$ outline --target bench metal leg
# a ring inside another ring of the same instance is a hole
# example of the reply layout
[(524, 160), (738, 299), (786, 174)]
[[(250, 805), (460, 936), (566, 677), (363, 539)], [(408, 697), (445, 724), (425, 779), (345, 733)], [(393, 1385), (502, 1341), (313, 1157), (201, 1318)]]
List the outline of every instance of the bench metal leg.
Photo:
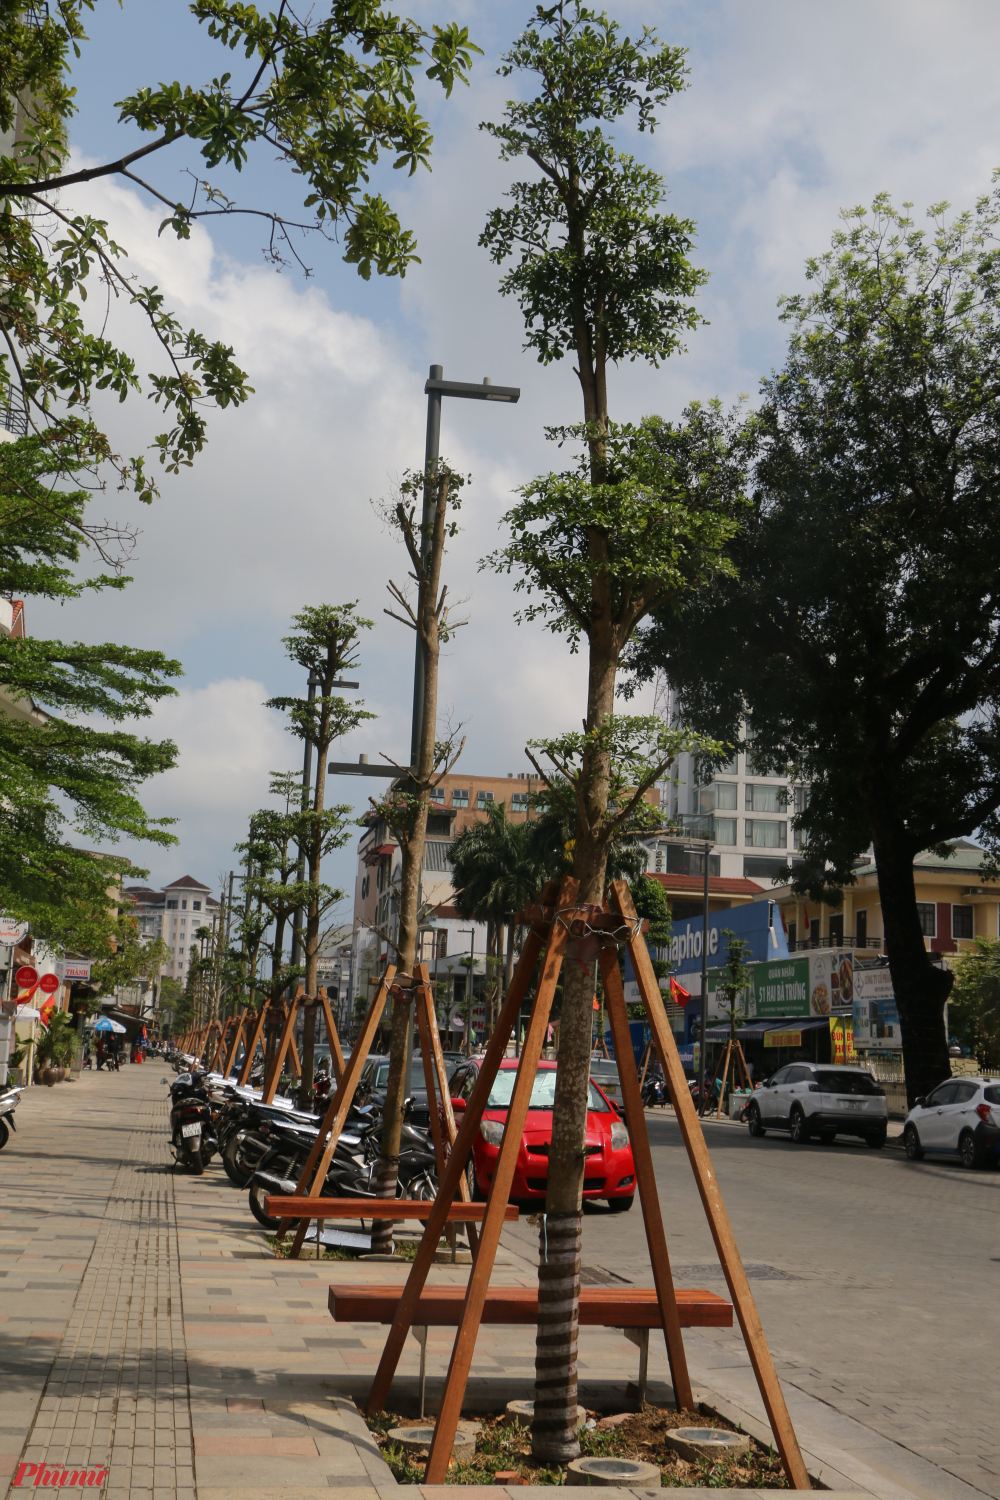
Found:
[(419, 1383), (419, 1415), (422, 1420), (425, 1415), (426, 1350), (427, 1338), (427, 1325), (411, 1325), (410, 1331), (420, 1345), (421, 1349), (420, 1358)]
[(627, 1340), (638, 1347), (640, 1354), (638, 1386), (638, 1398), (640, 1405), (645, 1404), (648, 1374), (649, 1327), (641, 1328), (627, 1328), (621, 1330)]

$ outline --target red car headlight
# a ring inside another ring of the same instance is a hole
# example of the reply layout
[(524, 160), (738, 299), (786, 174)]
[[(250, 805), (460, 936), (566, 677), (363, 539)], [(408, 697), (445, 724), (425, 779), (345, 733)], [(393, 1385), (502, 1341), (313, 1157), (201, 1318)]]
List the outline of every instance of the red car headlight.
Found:
[(499, 1147), (501, 1143), (505, 1126), (503, 1121), (497, 1121), (483, 1120), (480, 1125), (480, 1132), (484, 1140), (493, 1147)]
[(628, 1131), (624, 1123), (617, 1120), (611, 1127), (610, 1138), (611, 1150), (616, 1151), (626, 1149), (630, 1143)]

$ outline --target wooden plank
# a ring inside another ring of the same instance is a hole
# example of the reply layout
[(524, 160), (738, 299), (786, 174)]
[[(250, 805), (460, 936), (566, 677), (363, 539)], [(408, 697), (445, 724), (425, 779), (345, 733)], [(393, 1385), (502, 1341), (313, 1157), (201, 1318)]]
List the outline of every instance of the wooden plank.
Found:
[[(293, 1030), (290, 1036), (289, 1050), (292, 1072), (297, 1080), (301, 1080), (302, 1073), (300, 1060)], [(305, 996), (304, 986), (299, 984), (293, 1004), (302, 1005)]]
[(641, 1097), (616, 949), (609, 947), (602, 950), (599, 961), (604, 988), (606, 1009), (612, 1033), (625, 1114), (629, 1125), (633, 1158), (651, 1265), (657, 1291), (677, 1410), (693, 1410), (694, 1400), (684, 1347), (652, 1157)]
[[(509, 1198), (532, 1091), (544, 1042), (552, 1003), (569, 934), (569, 922), (555, 919), (548, 933), (545, 957), (506, 1119), (502, 1141), (487, 1199), (487, 1214), (481, 1230), (479, 1250), (469, 1278), (425, 1472), (425, 1484), (444, 1484), (465, 1396), (476, 1341), (500, 1235), (504, 1208)], [(560, 892), (559, 910), (575, 908), (580, 882), (566, 876)]]
[(239, 1015), (231, 1047), (226, 1058), (223, 1069), (224, 1077), (228, 1080), (233, 1067), (241, 1038), (245, 1041), (245, 1025), (248, 1014), (248, 1009), (244, 1008)]
[(216, 1071), (219, 1063), (224, 1054), (226, 1041), (232, 1022), (232, 1018), (226, 1020), (224, 1025), (220, 1027), (217, 1044), (208, 1071)]
[[(428, 967), (423, 963), (417, 966), (417, 972), (423, 981), (426, 1000), (426, 1015), (433, 1066), (439, 1090), (448, 1150), (453, 1149), (457, 1134), (454, 1112), (451, 1101), (449, 1080), (440, 1039)], [(472, 1197), (467, 1178), (464, 1172), (459, 1182), (459, 1191), (463, 1202), (472, 1202)], [(474, 1258), (478, 1248), (478, 1234), (476, 1228), (470, 1224), (467, 1231), (471, 1253)]]
[(335, 1082), (339, 1084), (344, 1072), (344, 1060), (340, 1041), (325, 987), (319, 987), (318, 997), (322, 1010), (330, 1048)]
[[(581, 1288), (579, 1323), (588, 1326), (654, 1328), (662, 1325), (659, 1298), (656, 1288), (631, 1288), (625, 1289)], [(329, 1286), (328, 1305), (335, 1322), (391, 1322), (401, 1297), (401, 1287)], [(481, 1322), (493, 1324), (532, 1325), (538, 1321), (538, 1288), (491, 1288), (484, 1299)], [(709, 1290), (684, 1288), (675, 1291), (681, 1327), (732, 1327), (733, 1305)], [(455, 1326), (459, 1320), (466, 1290), (459, 1286), (425, 1288), (416, 1303), (415, 1325)]]
[(265, 1104), (272, 1104), (285, 1057), (290, 1043), (294, 1046), (292, 1033), (299, 1005), (299, 996), (297, 995), (287, 1008), (280, 1041), (268, 1077), (265, 1081), (261, 1102)]
[[(349, 1110), (396, 972), (395, 965), (389, 965), (372, 1000), (360, 1034), (347, 1062), (344, 1073), (328, 1106), (316, 1140), (309, 1153), (297, 1184), (297, 1194), (316, 1198), (320, 1196), (330, 1162)], [(291, 1252), (293, 1258), (298, 1256), (309, 1221), (303, 1220), (298, 1228)], [(289, 1229), (292, 1220), (283, 1218), (277, 1232), (279, 1238)]]
[(256, 1018), (251, 1040), (248, 1045), (243, 1065), (237, 1080), (237, 1086), (242, 1087), (246, 1086), (256, 1054), (257, 1047), (260, 1041), (264, 1029), (267, 1012), (271, 1002), (269, 998), (265, 998)]
[[(269, 1215), (284, 1215), (291, 1220), (303, 1217), (309, 1219), (390, 1219), (426, 1221), (430, 1217), (434, 1200), (329, 1198), (299, 1195), (265, 1194), (265, 1212)], [(487, 1205), (457, 1202), (448, 1205), (448, 1222), (474, 1222), (484, 1219)], [(505, 1212), (506, 1222), (517, 1222), (519, 1215), (517, 1204), (507, 1204)]]
[[(724, 1204), (698, 1117), (687, 1083), (645, 942), (631, 937), (627, 944), (638, 986), (664, 1067), (670, 1094), (701, 1199), (768, 1417), (790, 1486), (795, 1489), (811, 1489), (810, 1483)], [(627, 884), (619, 880), (612, 885), (612, 903), (629, 922), (638, 920)]]
[(490, 1039), (481, 1069), (451, 1151), (435, 1204), (435, 1212), (420, 1244), (380, 1359), (367, 1403), (368, 1413), (382, 1412), (413, 1318), (413, 1310), (426, 1280), (447, 1214), (449, 1203), (454, 1200), (490, 1091), (522, 1004), (531, 982), (546, 934), (534, 930), (527, 935), (515, 973), (503, 1003), (496, 1027)]

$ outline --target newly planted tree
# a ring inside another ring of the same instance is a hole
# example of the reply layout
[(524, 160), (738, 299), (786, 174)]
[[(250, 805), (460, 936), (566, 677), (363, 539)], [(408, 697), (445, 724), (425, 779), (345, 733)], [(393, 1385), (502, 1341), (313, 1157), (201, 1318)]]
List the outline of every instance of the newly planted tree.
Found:
[(319, 947), (323, 920), (332, 907), (345, 899), (345, 893), (321, 882), (322, 859), (348, 840), (352, 809), (348, 803), (326, 808), (327, 757), (334, 742), (375, 716), (359, 703), (351, 704), (333, 691), (343, 672), (356, 665), (360, 633), (372, 623), (356, 614), (356, 604), (311, 606), (294, 617), (295, 632), (283, 642), (291, 659), (308, 672), (316, 690), (315, 697), (275, 697), (266, 706), (286, 711), (290, 718), (289, 730), (312, 747), (315, 759), (315, 779), (312, 787), (303, 786), (298, 846), (304, 852), (306, 865), (304, 961), (305, 1010), (302, 1053), (301, 1102), (304, 1108), (311, 1098), (313, 1083)]
[[(633, 113), (640, 134), (655, 129), (657, 111), (684, 83), (683, 51), (665, 46), (645, 27), (634, 42), (611, 20), (576, 1), (542, 8), (503, 61), (502, 75), (533, 74), (540, 86), (534, 97), (508, 102), (504, 122), (484, 127), (499, 141), (503, 160), (528, 159), (537, 173), (509, 189), (510, 206), (492, 212), (481, 240), (498, 264), (515, 261), (500, 283), (503, 294), (517, 297), (526, 323), (526, 342), (544, 363), (573, 358), (583, 401), (583, 424), (550, 435), (579, 443), (583, 455), (573, 471), (543, 476), (522, 490), (522, 502), (507, 516), (514, 540), (490, 562), (520, 575), (518, 584), (534, 594), (525, 616), (544, 615), (550, 627), (589, 647), (585, 733), (545, 747), (563, 775), (571, 764), (577, 827), (572, 863), (583, 905), (601, 903), (615, 814), (608, 815), (613, 749), (642, 743), (644, 730), (617, 729), (613, 720), (616, 673), (622, 651), (644, 615), (719, 568), (721, 547), (731, 531), (731, 472), (722, 416), (716, 408), (693, 408), (680, 428), (670, 428), (669, 454), (654, 442), (649, 423), (637, 428), (611, 423), (608, 390), (608, 367), (639, 358), (657, 366), (699, 321), (691, 299), (705, 276), (689, 262), (694, 226), (662, 211), (666, 188), (660, 175), (615, 148), (606, 129)], [(567, 963), (546, 1207), (547, 1240), (557, 1234), (572, 1289), (546, 1279), (540, 1285), (540, 1333), (532, 1449), (537, 1458), (565, 1460), (579, 1453), (576, 1423), (576, 1337), (579, 1247), (595, 955)]]
[(789, 872), (798, 891), (838, 904), (860, 857), (873, 848), (889, 965), (900, 1016), (908, 1096), (925, 1094), (950, 1070), (943, 1008), (954, 978), (926, 949), (913, 881), (913, 857), (979, 831), (994, 850), (1000, 841), (1000, 545), (994, 509), (1000, 488), (1000, 195), (950, 220), (938, 205), (927, 232), (885, 198), (848, 214), (829, 251), (806, 265), (811, 291), (783, 300), (783, 316), (793, 327), (785, 368), (765, 381), (753, 426), (753, 503), (730, 553), (737, 568), (663, 611), (634, 655), (640, 677), (665, 668), (688, 720), (730, 745), (739, 742), (744, 721), (752, 725), (754, 762), (811, 783), (809, 806), (794, 817), (802, 846)]
[[(416, 964), (420, 913), (420, 874), (423, 862), (431, 790), (455, 764), (465, 742), (452, 734), (442, 741), (437, 738), (439, 660), (441, 646), (463, 622), (450, 622), (446, 586), (440, 582), (446, 539), (456, 533), (456, 523), (449, 513), (458, 509), (464, 480), (442, 462), (433, 473), (406, 473), (397, 500), (383, 512), (404, 543), (417, 593), (412, 604), (407, 589), (390, 581), (389, 591), (400, 613), (384, 611), (414, 630), (423, 664), (420, 733), (415, 765), (401, 770), (401, 778), (381, 802), (372, 804), (375, 812), (390, 828), (401, 849), (401, 870), (398, 897), (397, 967), (401, 976), (412, 975)], [(393, 1009), (389, 1067), (377, 1180), (378, 1196), (394, 1197), (403, 1118), (407, 1050), (412, 1023), (411, 1007), (399, 1001)], [(373, 1251), (392, 1249), (392, 1221), (377, 1221), (372, 1236)], [(421, 520), (416, 519), (418, 503), (422, 508)]]

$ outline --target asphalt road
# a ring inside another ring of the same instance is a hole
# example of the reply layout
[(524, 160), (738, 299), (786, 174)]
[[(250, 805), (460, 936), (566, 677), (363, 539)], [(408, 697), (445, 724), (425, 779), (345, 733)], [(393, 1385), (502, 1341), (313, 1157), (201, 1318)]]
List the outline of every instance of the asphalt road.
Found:
[[(952, 1162), (909, 1163), (898, 1147), (875, 1151), (847, 1140), (797, 1147), (780, 1134), (753, 1141), (744, 1127), (707, 1124), (706, 1135), (726, 1205), (781, 1378), (944, 1468), (990, 1496), (1000, 1497), (1000, 1455), (993, 1376), (1000, 1317), (1000, 1171), (965, 1171)], [(646, 1114), (676, 1284), (725, 1290), (710, 1234), (673, 1113), (650, 1111)], [(612, 1215), (600, 1204), (587, 1210), (582, 1262), (638, 1284), (652, 1284), (641, 1213), (637, 1203), (631, 1212)], [(531, 1254), (534, 1231), (523, 1223), (506, 1230)], [(721, 1336), (735, 1360), (743, 1358), (739, 1330)]]

